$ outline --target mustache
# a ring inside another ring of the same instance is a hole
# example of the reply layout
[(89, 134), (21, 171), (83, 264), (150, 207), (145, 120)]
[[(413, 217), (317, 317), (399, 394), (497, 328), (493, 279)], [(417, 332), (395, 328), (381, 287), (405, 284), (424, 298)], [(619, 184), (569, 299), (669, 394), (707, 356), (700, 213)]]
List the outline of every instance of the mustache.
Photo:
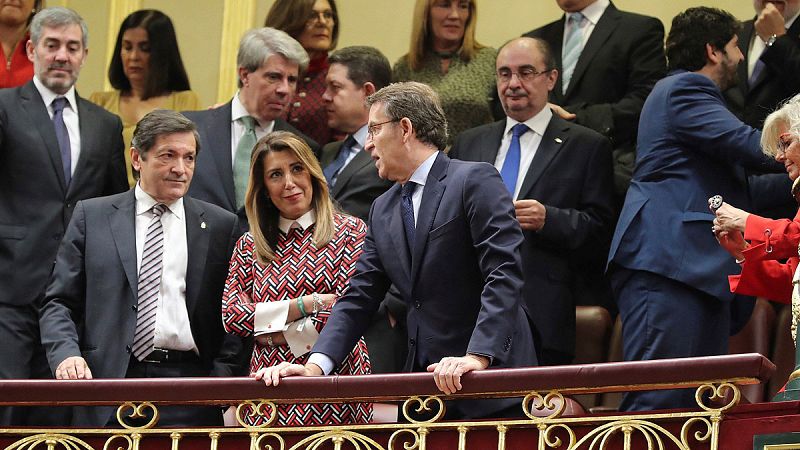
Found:
[(48, 65), (48, 70), (72, 70), (71, 65), (68, 63), (52, 63)]

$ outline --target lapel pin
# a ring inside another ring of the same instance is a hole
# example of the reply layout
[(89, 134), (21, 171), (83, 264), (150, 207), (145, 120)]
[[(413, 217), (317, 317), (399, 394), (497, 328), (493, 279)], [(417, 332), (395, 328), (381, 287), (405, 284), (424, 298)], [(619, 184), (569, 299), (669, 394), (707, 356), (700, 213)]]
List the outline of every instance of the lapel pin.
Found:
[(554, 139), (555, 142), (560, 144), (561, 143), (563, 142), (562, 139), (557, 137), (557, 138)]
[(203, 230), (204, 229), (207, 227), (205, 222), (201, 222), (200, 226)]

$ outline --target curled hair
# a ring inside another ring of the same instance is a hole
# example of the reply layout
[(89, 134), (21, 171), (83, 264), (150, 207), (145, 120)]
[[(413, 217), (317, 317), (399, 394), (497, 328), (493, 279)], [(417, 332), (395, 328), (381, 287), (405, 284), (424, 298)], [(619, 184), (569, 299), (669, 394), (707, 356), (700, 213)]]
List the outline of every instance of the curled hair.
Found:
[(74, 25), (80, 26), (82, 33), (82, 45), (84, 49), (88, 48), (88, 28), (86, 23), (78, 13), (71, 9), (60, 7), (51, 7), (43, 9), (35, 14), (30, 24), (30, 39), (35, 46), (41, 37), (44, 28), (59, 28)]
[(255, 245), (256, 259), (260, 264), (265, 265), (274, 260), (279, 233), (279, 220), (280, 212), (271, 200), (264, 179), (267, 156), (271, 153), (288, 151), (294, 154), (310, 175), (313, 195), (311, 203), (316, 215), (316, 221), (313, 236), (314, 244), (319, 248), (327, 244), (333, 238), (335, 231), (334, 214), (335, 208), (329, 196), (328, 186), (321, 167), (313, 152), (303, 139), (288, 131), (276, 131), (266, 135), (258, 141), (252, 153), (249, 181), (245, 197), (245, 209)]
[(724, 52), (726, 44), (736, 35), (740, 28), (740, 22), (729, 13), (720, 9), (708, 7), (696, 7), (690, 8), (674, 17), (669, 34), (666, 39), (665, 49), (669, 70), (681, 69), (689, 71), (698, 71), (707, 64), (706, 44), (710, 44), (713, 49)]
[(367, 46), (350, 46), (335, 51), (330, 54), (329, 59), (330, 64), (339, 64), (347, 68), (348, 78), (357, 86), (362, 86), (368, 82), (372, 83), (375, 87), (378, 90), (390, 84), (392, 75), (390, 63), (386, 57), (376, 48)]
[[(410, 68), (415, 71), (420, 70), (426, 55), (432, 51), (434, 38), (430, 23), (430, 12), (434, 0), (416, 0), (413, 14), (412, 27), (409, 51), (407, 55), (407, 60)], [(458, 52), (459, 56), (464, 62), (468, 62), (485, 46), (477, 42), (475, 34), (477, 19), (477, 6), (475, 0), (469, 0), (469, 16), (465, 24), (464, 35)]]
[(765, 120), (761, 137), (761, 146), (764, 153), (775, 158), (780, 142), (780, 131), (784, 129), (789, 132), (800, 138), (800, 93), (782, 103), (777, 109), (767, 116)]
[(400, 120), (407, 117), (412, 125), (417, 138), (421, 142), (433, 145), (439, 150), (443, 150), (447, 144), (448, 132), (447, 120), (442, 108), (438, 94), (429, 86), (423, 83), (415, 82), (400, 82), (391, 84), (370, 95), (367, 99), (367, 107), (379, 103), (383, 105), (386, 115), (392, 120)]
[[(307, 53), (299, 43), (285, 32), (277, 29), (265, 27), (249, 30), (243, 36), (240, 42), (237, 55), (237, 66), (244, 68), (249, 72), (255, 72), (265, 63), (268, 58), (274, 55), (280, 55), (290, 61), (298, 64), (301, 72), (307, 68), (309, 61), (309, 57)], [(241, 88), (243, 84), (240, 77), (237, 84)]]
[(169, 17), (160, 11), (151, 9), (136, 11), (127, 16), (122, 22), (117, 37), (108, 72), (110, 84), (116, 89), (123, 92), (129, 92), (131, 88), (130, 82), (124, 72), (121, 54), (123, 37), (126, 30), (137, 28), (143, 28), (147, 33), (150, 52), (148, 76), (142, 96), (143, 100), (173, 92), (190, 90), (189, 80), (182, 61), (173, 24)]
[[(270, 27), (284, 31), (295, 39), (299, 39), (305, 28), (309, 18), (313, 13), (313, 8), (316, 0), (277, 0), (270, 9), (265, 20), (264, 27)], [(339, 18), (335, 0), (328, 0), (333, 14), (333, 19), (334, 23), (331, 38), (331, 45), (328, 51), (336, 48), (338, 42), (339, 30)]]
[(193, 122), (180, 113), (171, 110), (157, 109), (147, 114), (138, 122), (134, 131), (131, 145), (138, 151), (142, 159), (145, 159), (148, 152), (153, 146), (159, 136), (177, 133), (192, 132), (194, 136), (196, 147), (196, 152), (199, 153), (200, 149), (200, 141), (196, 126)]

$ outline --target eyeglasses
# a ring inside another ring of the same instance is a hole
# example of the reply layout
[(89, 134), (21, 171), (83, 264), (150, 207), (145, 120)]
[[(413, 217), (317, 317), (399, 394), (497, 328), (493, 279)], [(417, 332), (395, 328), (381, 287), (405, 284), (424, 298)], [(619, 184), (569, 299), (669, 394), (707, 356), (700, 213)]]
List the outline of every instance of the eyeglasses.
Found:
[(326, 10), (324, 11), (312, 11), (309, 15), (306, 24), (309, 25), (313, 24), (314, 22), (318, 20), (322, 22), (335, 21), (335, 17), (334, 13), (330, 10)]
[(789, 147), (797, 141), (794, 138), (794, 134), (787, 132), (779, 135), (778, 140), (778, 144), (776, 149), (778, 156), (784, 156)]
[(368, 130), (367, 137), (372, 140), (376, 134), (381, 131), (381, 127), (386, 124), (396, 122), (398, 122), (402, 119), (393, 119), (382, 122), (373, 124), (368, 126)]
[(524, 68), (517, 72), (514, 72), (508, 69), (499, 69), (496, 74), (499, 81), (504, 82), (510, 82), (514, 75), (516, 75), (520, 81), (532, 81), (535, 77), (539, 75), (549, 73), (554, 69), (546, 69), (542, 71), (537, 71), (533, 68)]

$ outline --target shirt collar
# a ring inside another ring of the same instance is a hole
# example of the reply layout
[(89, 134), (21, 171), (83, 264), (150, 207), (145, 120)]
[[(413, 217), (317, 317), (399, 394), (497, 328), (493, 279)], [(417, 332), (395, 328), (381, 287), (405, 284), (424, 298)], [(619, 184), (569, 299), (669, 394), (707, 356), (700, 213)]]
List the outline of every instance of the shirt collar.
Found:
[[(607, 8), (610, 4), (610, 0), (597, 0), (591, 4), (580, 11), (593, 25), (596, 25)], [(566, 25), (568, 19), (568, 15), (565, 15), (564, 21)]]
[(409, 181), (413, 182), (421, 186), (425, 186), (426, 181), (429, 173), (440, 151), (435, 151), (415, 170), (409, 179)]
[[(523, 122), (534, 132), (542, 137), (553, 115), (552, 110), (548, 107), (546, 107), (532, 117)], [(505, 130), (504, 132), (504, 136), (508, 135), (511, 131), (511, 128), (520, 122), (510, 117), (507, 117)]]
[[(33, 80), (34, 84), (42, 99), (45, 105), (49, 107), (54, 99), (62, 96), (49, 89), (39, 80), (37, 75), (34, 75)], [(70, 108), (77, 113), (77, 107), (75, 89), (74, 84), (63, 96), (64, 97), (68, 100)]]
[(240, 92), (241, 91), (237, 91), (232, 100), (231, 105), (232, 110), (231, 117), (231, 121), (235, 122), (243, 117), (247, 116), (251, 116), (255, 121), (256, 127), (260, 127), (265, 129), (269, 128), (273, 121), (262, 124), (256, 117), (251, 115), (246, 109), (242, 103), (239, 98)]
[(279, 215), (279, 228), (284, 234), (288, 234), (289, 230), (296, 224), (295, 228), (299, 228), (304, 231), (314, 224), (316, 219), (315, 210), (311, 209), (306, 213), (301, 216), (295, 220), (291, 219), (287, 219)]
[[(134, 192), (136, 203), (136, 216), (141, 215), (149, 211), (158, 202), (140, 187), (140, 183), (137, 181)], [(184, 213), (184, 209), (183, 198), (180, 198), (173, 203), (166, 205), (169, 211), (179, 219), (182, 220)]]
[(364, 149), (366, 141), (368, 129), (368, 124), (365, 124), (354, 133), (352, 135), (357, 144), (359, 145), (360, 149)]
[(800, 15), (800, 11), (798, 11), (795, 15), (785, 22), (785, 27), (787, 30), (792, 27), (792, 26), (797, 19)]

